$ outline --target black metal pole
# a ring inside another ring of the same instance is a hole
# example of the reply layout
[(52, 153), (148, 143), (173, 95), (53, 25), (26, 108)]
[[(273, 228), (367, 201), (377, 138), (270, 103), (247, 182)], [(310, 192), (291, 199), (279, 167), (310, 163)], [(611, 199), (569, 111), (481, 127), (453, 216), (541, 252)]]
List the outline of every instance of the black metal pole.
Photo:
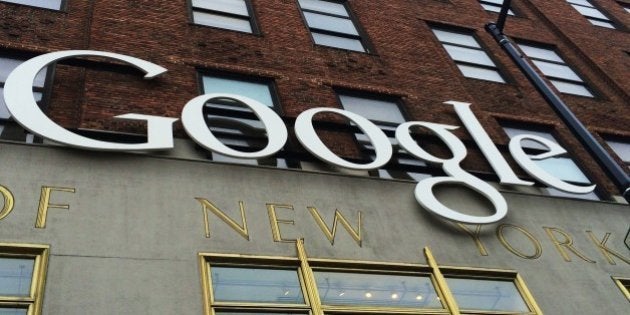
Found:
[(488, 23), (485, 28), (503, 48), (550, 105), (586, 149), (613, 180), (626, 201), (630, 204), (630, 178), (624, 169), (618, 164), (589, 132), (586, 128), (571, 111), (555, 92), (535, 70), (525, 55), (520, 52), (507, 36), (503, 34), (503, 29), (507, 15), (511, 0), (505, 0), (502, 7), (497, 23)]

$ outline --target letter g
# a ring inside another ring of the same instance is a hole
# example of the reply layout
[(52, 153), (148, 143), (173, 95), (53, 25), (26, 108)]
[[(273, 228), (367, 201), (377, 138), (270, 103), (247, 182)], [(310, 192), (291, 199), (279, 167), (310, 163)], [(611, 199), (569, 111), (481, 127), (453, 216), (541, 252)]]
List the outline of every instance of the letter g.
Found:
[[(419, 181), (415, 189), (416, 200), (427, 210), (443, 218), (457, 222), (471, 224), (488, 224), (497, 222), (507, 215), (507, 203), (500, 193), (492, 186), (467, 172), (461, 168), (460, 164), (467, 154), (466, 146), (450, 131), (459, 128), (454, 126), (425, 122), (408, 122), (400, 125), (396, 131), (396, 137), (400, 144), (407, 152), (416, 157), (434, 163), (441, 164), (443, 169), (450, 177), (432, 177)], [(463, 185), (478, 192), (491, 201), (496, 211), (493, 215), (484, 217), (464, 214), (448, 207), (441, 203), (435, 196), (432, 190), (435, 185), (450, 183)], [(413, 126), (418, 126), (426, 128), (435, 133), (440, 139), (446, 143), (453, 155), (451, 159), (445, 160), (432, 155), (420, 147), (410, 135), (409, 130)]]
[(150, 62), (124, 55), (99, 51), (81, 50), (71, 50), (49, 53), (35, 57), (21, 64), (10, 74), (5, 83), (4, 89), (4, 96), (7, 107), (15, 120), (26, 129), (38, 135), (53, 141), (72, 146), (92, 150), (114, 151), (133, 150), (156, 150), (169, 149), (173, 147), (172, 125), (177, 119), (164, 117), (135, 114), (131, 113), (117, 116), (114, 118), (133, 120), (147, 120), (147, 143), (129, 144), (100, 141), (81, 136), (64, 129), (48, 118), (40, 109), (33, 96), (32, 88), (34, 79), (39, 72), (50, 64), (68, 58), (82, 56), (93, 56), (104, 57), (128, 63), (146, 73), (144, 79), (150, 79), (165, 72), (166, 69)]

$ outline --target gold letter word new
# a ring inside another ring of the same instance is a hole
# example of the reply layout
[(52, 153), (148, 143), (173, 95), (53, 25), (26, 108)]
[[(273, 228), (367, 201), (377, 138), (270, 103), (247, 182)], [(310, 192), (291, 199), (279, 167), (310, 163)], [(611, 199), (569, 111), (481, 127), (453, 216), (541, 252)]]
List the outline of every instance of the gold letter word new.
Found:
[(307, 207), (310, 212), (314, 218), (316, 222), (332, 245), (334, 244), (338, 223), (342, 223), (341, 224), (360, 247), (362, 246), (361, 230), (362, 222), (362, 215), (360, 211), (358, 211), (358, 217), (357, 230), (353, 229), (349, 222), (341, 213), (338, 209), (336, 209), (333, 221), (332, 230), (328, 228), (321, 215), (315, 207)]
[(202, 211), (204, 216), (205, 232), (205, 237), (209, 239), (211, 235), (210, 230), (209, 218), (208, 211), (213, 213), (245, 239), (249, 241), (250, 240), (248, 230), (243, 201), (239, 201), (239, 205), (241, 214), (241, 218), (242, 226), (228, 216), (221, 210), (212, 203), (206, 199), (200, 198), (194, 198), (201, 203), (202, 207)]
[(282, 204), (275, 204), (269, 203), (266, 204), (272, 231), (272, 234), (274, 242), (283, 242), (292, 243), (297, 242), (297, 239), (283, 239), (281, 233), (279, 225), (280, 223), (285, 224), (295, 225), (295, 221), (291, 220), (282, 220), (277, 218), (276, 208), (286, 209), (294, 211), (294, 207), (292, 205)]

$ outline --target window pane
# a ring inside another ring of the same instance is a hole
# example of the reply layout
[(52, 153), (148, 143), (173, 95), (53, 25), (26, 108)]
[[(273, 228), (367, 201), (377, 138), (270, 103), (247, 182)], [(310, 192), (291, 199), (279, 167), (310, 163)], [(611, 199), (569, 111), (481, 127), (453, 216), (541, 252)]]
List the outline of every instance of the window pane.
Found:
[[(557, 143), (556, 139), (548, 132), (544, 132), (532, 130), (519, 129), (517, 128), (504, 127), (504, 130), (509, 137), (512, 138), (518, 135), (526, 134), (538, 136), (552, 141)], [(521, 141), (521, 146), (524, 148), (543, 150), (547, 151), (549, 149), (542, 144), (541, 144), (536, 141), (526, 140)]]
[(203, 89), (205, 94), (213, 93), (234, 94), (241, 95), (256, 100), (261, 103), (270, 107), (274, 107), (274, 103), (271, 94), (269, 85), (265, 83), (245, 81), (209, 76), (203, 76)]
[(11, 58), (0, 57), (0, 82), (6, 82), (6, 80), (10, 73), (19, 65), (24, 61), (20, 60)]
[(11, 115), (8, 110), (3, 96), (4, 89), (0, 87), (0, 119), (7, 119), (11, 117)]
[(593, 192), (592, 192), (585, 194), (580, 194), (570, 193), (564, 192), (560, 190), (552, 188), (545, 188), (546, 193), (550, 196), (560, 197), (567, 198), (571, 198), (587, 200), (602, 200)]
[(626, 143), (615, 141), (607, 141), (607, 143), (618, 156), (625, 162), (630, 162), (630, 143)]
[(590, 19), (588, 19), (591, 24), (599, 26), (608, 28), (615, 29), (614, 25), (610, 23), (598, 20)]
[(476, 279), (446, 278), (446, 281), (453, 294), (456, 301), (461, 309), (466, 310), (503, 311), (514, 311), (523, 312), (530, 311), (513, 282), (509, 281), (484, 280)]
[(307, 9), (322, 12), (338, 15), (344, 16), (348, 17), (349, 16), (343, 4), (330, 2), (326, 1), (312, 0), (299, 0), (300, 5), (303, 9)]
[(444, 44), (444, 46), (451, 58), (455, 60), (494, 67), (496, 67), (494, 63), (488, 56), (485, 52), (477, 49), (466, 48), (452, 45)]
[(425, 308), (442, 308), (442, 307), (429, 277), (413, 276), (387, 275), (356, 273), (350, 273), (315, 271), (315, 276), (319, 294), (323, 304), (330, 305), (351, 305)]
[(61, 7), (62, 0), (2, 0), (0, 1), (6, 2), (22, 4), (34, 6), (44, 8), (59, 10)]
[(309, 26), (309, 27), (324, 30), (340, 33), (359, 36), (359, 35), (352, 21), (348, 19), (329, 16), (313, 13), (308, 12), (304, 12), (304, 15)]
[(200, 8), (219, 11), (229, 13), (235, 14), (243, 16), (249, 16), (248, 11), (245, 0), (192, 0), (192, 6), (196, 8)]
[(589, 180), (582, 172), (576, 164), (569, 158), (560, 157), (556, 158), (548, 158), (543, 160), (539, 160), (535, 161), (535, 163), (549, 173), (560, 179), (576, 183), (590, 184)]
[[(491, 4), (481, 3), (481, 5), (485, 10), (498, 13), (501, 11), (501, 4), (495, 5), (496, 4)], [(508, 15), (515, 15), (513, 11), (510, 8), (508, 11)], [(504, 1), (500, 0), (498, 1), (483, 1), (486, 2), (498, 2), (502, 3)]]
[(577, 4), (585, 6), (592, 7), (592, 5), (586, 0), (567, 0), (567, 2), (575, 4)]
[(6, 308), (5, 308), (0, 308), (0, 315), (27, 315), (27, 309)]
[(543, 74), (547, 76), (582, 82), (582, 79), (572, 70), (568, 66), (551, 63), (537, 60), (532, 60), (533, 62)]
[(445, 31), (437, 29), (431, 29), (436, 36), (441, 42), (445, 42), (457, 44), (467, 46), (481, 48), (473, 36), (452, 32)]
[(333, 47), (356, 51), (364, 52), (366, 50), (360, 40), (356, 39), (329, 35), (320, 33), (312, 32), (313, 37), (316, 44)]
[(204, 25), (216, 27), (233, 30), (251, 33), (253, 32), (250, 23), (248, 19), (241, 19), (230, 17), (214, 14), (199, 12), (193, 12), (193, 17), (194, 23)]
[(0, 260), (0, 295), (5, 296), (29, 296), (34, 266), (34, 259), (12, 258), (2, 257)]
[(486, 2), (495, 4), (501, 6), (503, 4), (504, 0), (483, 0), (483, 2)]
[(594, 97), (593, 95), (584, 85), (566, 82), (554, 80), (550, 80), (550, 81), (560, 92), (564, 93), (584, 96), (589, 97)]
[(496, 82), (505, 83), (504, 79), (501, 76), (498, 72), (494, 70), (471, 66), (459, 64), (457, 66), (465, 77), (473, 78), (492, 81)]
[(212, 286), (215, 301), (230, 302), (257, 302), (280, 303), (305, 304), (296, 270), (267, 269), (257, 268), (215, 267), (211, 267)]
[(598, 10), (593, 8), (589, 8), (577, 5), (572, 5), (578, 12), (585, 16), (608, 20), (608, 18), (599, 11)]
[(347, 110), (358, 114), (370, 120), (375, 121), (399, 124), (405, 121), (405, 120), (397, 104), (395, 103), (377, 99), (363, 98), (345, 95), (339, 95), (343, 108)]
[(519, 48), (528, 56), (531, 58), (536, 58), (564, 63), (564, 60), (552, 50), (540, 48), (522, 44), (518, 44)]

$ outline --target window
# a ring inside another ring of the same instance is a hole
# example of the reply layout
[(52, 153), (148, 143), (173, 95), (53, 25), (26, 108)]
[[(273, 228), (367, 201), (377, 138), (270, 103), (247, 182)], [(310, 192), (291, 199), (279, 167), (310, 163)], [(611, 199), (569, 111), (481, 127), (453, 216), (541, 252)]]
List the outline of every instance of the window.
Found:
[[(342, 93), (338, 95), (341, 104), (344, 109), (362, 116), (373, 122), (385, 132), (394, 147), (395, 156), (385, 169), (379, 169), (375, 175), (384, 178), (396, 178), (420, 180), (430, 176), (413, 169), (420, 167), (426, 167), (426, 163), (415, 158), (409, 155), (402, 149), (398, 148), (398, 144), (395, 138), (395, 131), (398, 125), (406, 121), (398, 103), (395, 99), (359, 96), (349, 93)], [(375, 157), (374, 149), (368, 137), (359, 131), (355, 136), (359, 144), (365, 155), (371, 158)]]
[[(542, 314), (519, 275), (513, 272), (476, 270), (467, 268), (443, 268), (439, 275), (431, 268), (421, 265), (405, 264), (356, 262), (313, 259), (307, 258), (302, 248), (298, 255), (304, 258), (278, 257), (238, 257), (230, 255), (200, 254), (200, 262), (206, 314), (311, 314), (315, 315), (339, 313), (361, 314), (367, 312), (377, 314), (450, 314), (446, 300), (459, 306), (462, 314)], [(443, 280), (448, 284), (453, 299), (446, 294), (446, 288), (437, 284)]]
[(243, 32), (252, 33), (256, 32), (251, 6), (249, 0), (191, 0), (192, 14), (193, 23), (197, 24), (226, 29)]
[(613, 277), (613, 279), (620, 289), (625, 296), (628, 300), (630, 303), (630, 279)]
[[(234, 100), (226, 99), (216, 99), (207, 103), (204, 109), (204, 113), (207, 124), (216, 137), (229, 147), (238, 150), (251, 152), (261, 150), (267, 143), (264, 126), (250, 109)], [(201, 77), (204, 94), (215, 93), (221, 93), (236, 94), (251, 98), (278, 111), (278, 107), (272, 82), (261, 79), (253, 79), (236, 76), (212, 75), (203, 74)], [(212, 152), (211, 156), (212, 160), (217, 161), (256, 165), (266, 165), (287, 168), (286, 158), (271, 157), (264, 159), (241, 159), (230, 157)]]
[(588, 21), (595, 25), (608, 28), (615, 29), (612, 21), (599, 10), (592, 5), (588, 0), (567, 0), (567, 2), (581, 14), (586, 17)]
[(20, 4), (37, 7), (50, 9), (57, 10), (61, 10), (62, 4), (63, 4), (63, 0), (0, 0), (0, 2), (4, 2)]
[[(0, 139), (26, 142), (31, 143), (35, 141), (34, 135), (26, 132), (23, 128), (13, 121), (4, 101), (4, 97), (0, 97)], [(0, 96), (3, 95), (5, 82), (11, 72), (26, 59), (12, 56), (0, 54)], [(35, 77), (33, 89), (34, 96), (41, 108), (45, 99), (46, 90), (45, 85), (48, 80), (47, 78), (49, 71), (45, 68)]]
[(625, 11), (630, 13), (630, 3), (621, 2), (617, 2), (624, 8)]
[(298, 0), (305, 20), (315, 43), (321, 45), (362, 52), (367, 52), (368, 50), (357, 27), (353, 21), (349, 12), (346, 1), (302, 0)]
[(465, 33), (436, 28), (431, 29), (449, 55), (455, 62), (462, 74), (466, 77), (504, 83), (505, 81), (499, 72), (495, 64), (485, 52), (472, 34)]
[[(504, 0), (479, 0), (479, 2), (483, 8), (487, 11), (489, 11), (499, 13), (501, 10)], [(514, 12), (510, 9), (508, 11), (508, 15), (510, 15), (515, 16)]]
[(49, 247), (44, 245), (24, 245), (0, 244), (0, 314), (24, 315), (31, 314), (36, 315), (41, 313), (42, 298), (49, 251)]
[(518, 46), (532, 61), (537, 68), (545, 75), (557, 90), (564, 93), (589, 97), (594, 97), (594, 96), (584, 82), (566, 63), (553, 49), (519, 43)]
[[(536, 164), (549, 173), (560, 179), (573, 184), (585, 186), (591, 184), (591, 182), (572, 159), (571, 157), (566, 154), (564, 155), (536, 161)], [(529, 134), (539, 136), (557, 143), (559, 143), (552, 134), (548, 132), (531, 130), (508, 126), (504, 126), (504, 130), (510, 138), (523, 134)], [(568, 193), (552, 188), (545, 188), (546, 193), (553, 196), (563, 196), (583, 199), (596, 200), (600, 200), (597, 195), (593, 192), (586, 194), (574, 194)], [(521, 142), (525, 152), (532, 155), (540, 154), (547, 151), (546, 147), (538, 142), (526, 140)]]
[(605, 140), (608, 145), (614, 152), (623, 162), (626, 166), (627, 169), (630, 169), (630, 142), (626, 141), (618, 140), (614, 139), (616, 140)]

